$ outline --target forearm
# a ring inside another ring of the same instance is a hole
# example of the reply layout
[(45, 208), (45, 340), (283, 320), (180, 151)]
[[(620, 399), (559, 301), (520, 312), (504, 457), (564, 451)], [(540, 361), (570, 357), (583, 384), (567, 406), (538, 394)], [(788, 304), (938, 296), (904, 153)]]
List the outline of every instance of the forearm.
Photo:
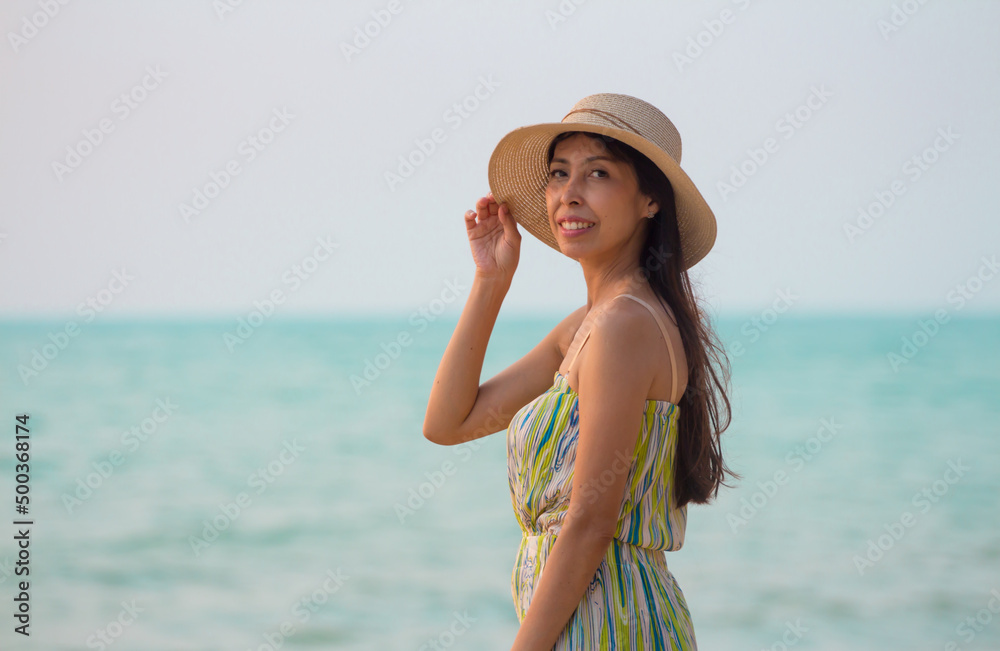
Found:
[(423, 428), (424, 433), (446, 437), (455, 431), (465, 420), (475, 403), (479, 389), (479, 383), (486, 349), (501, 306), (510, 285), (509, 281), (498, 279), (485, 279), (476, 275), (460, 318), (440, 362), (429, 397)]
[(583, 530), (567, 529), (564, 525), (548, 556), (542, 573), (535, 588), (529, 608), (520, 626), (511, 651), (550, 651), (582, 599), (613, 539)]

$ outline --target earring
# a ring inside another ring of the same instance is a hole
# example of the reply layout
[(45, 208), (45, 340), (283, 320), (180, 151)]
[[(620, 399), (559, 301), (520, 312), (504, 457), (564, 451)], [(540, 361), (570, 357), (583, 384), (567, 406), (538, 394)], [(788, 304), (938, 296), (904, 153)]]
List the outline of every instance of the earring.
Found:
[(652, 219), (655, 217), (655, 213), (652, 212), (647, 215), (647, 219)]

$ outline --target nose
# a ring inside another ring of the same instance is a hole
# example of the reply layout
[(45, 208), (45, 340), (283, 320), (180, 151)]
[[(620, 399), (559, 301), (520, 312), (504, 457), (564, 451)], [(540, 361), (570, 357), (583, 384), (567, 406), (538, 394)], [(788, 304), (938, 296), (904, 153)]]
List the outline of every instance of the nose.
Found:
[(583, 178), (582, 174), (574, 172), (570, 172), (568, 177), (562, 185), (560, 199), (561, 203), (568, 206), (573, 205), (580, 205), (582, 198), (582, 188)]

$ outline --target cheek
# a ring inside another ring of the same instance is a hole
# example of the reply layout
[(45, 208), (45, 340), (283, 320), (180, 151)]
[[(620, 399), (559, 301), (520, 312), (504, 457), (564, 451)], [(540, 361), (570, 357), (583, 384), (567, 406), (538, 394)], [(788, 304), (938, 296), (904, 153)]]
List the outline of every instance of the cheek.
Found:
[(602, 208), (605, 212), (624, 215), (630, 211), (634, 210), (635, 202), (628, 193), (622, 191), (618, 188), (608, 188), (609, 191), (601, 196), (599, 200)]
[(545, 200), (546, 206), (550, 215), (551, 215), (553, 210), (558, 204), (558, 199), (555, 194), (548, 189), (546, 189), (545, 196)]

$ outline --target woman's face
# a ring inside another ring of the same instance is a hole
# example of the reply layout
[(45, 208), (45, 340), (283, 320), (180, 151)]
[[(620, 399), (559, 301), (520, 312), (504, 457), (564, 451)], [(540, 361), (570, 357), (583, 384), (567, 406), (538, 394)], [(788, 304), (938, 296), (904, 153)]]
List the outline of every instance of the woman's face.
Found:
[[(546, 202), (551, 228), (562, 251), (567, 254), (606, 249), (615, 250), (621, 248), (636, 235), (638, 228), (649, 213), (658, 211), (658, 205), (640, 192), (634, 170), (629, 163), (612, 159), (603, 142), (583, 134), (575, 134), (556, 144), (550, 165), (546, 193)], [(573, 216), (590, 225), (582, 229), (573, 229)]]

